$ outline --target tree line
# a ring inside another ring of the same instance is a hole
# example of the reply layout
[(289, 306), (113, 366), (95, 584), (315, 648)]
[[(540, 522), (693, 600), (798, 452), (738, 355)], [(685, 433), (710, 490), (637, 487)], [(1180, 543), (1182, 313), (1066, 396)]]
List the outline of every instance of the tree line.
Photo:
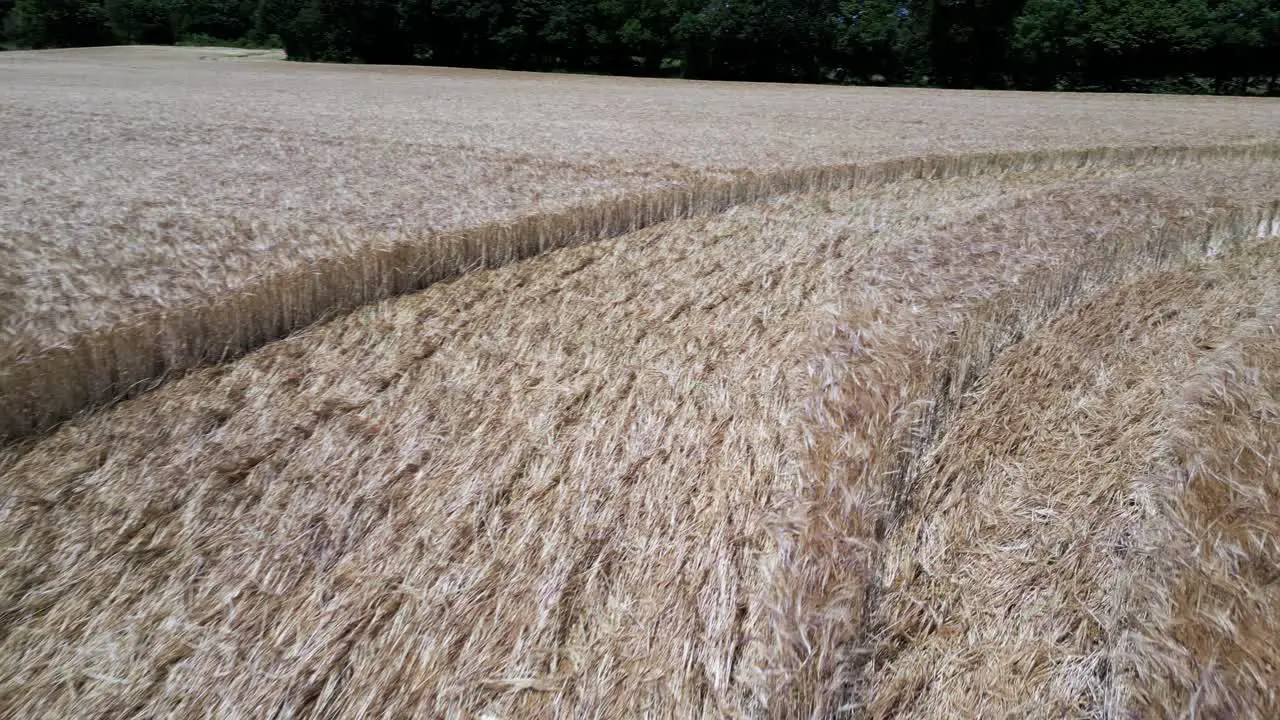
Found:
[(16, 47), (50, 47), (132, 43), (200, 42), (283, 47), (290, 58), (301, 60), (436, 65), (717, 79), (915, 85), (960, 88), (1010, 88), (1280, 94), (1280, 0), (0, 0), (4, 43)]

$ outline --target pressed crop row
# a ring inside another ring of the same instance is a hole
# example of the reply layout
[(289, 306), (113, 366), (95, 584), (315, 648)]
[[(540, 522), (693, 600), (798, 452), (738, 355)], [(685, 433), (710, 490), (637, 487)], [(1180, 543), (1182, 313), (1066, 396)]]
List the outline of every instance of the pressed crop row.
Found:
[(83, 409), (119, 400), (154, 386), (170, 374), (234, 357), (329, 316), (481, 268), (493, 268), (552, 250), (616, 236), (664, 221), (715, 214), (732, 207), (787, 194), (872, 186), (912, 178), (959, 178), (1038, 170), (1190, 163), (1221, 159), (1280, 159), (1280, 143), (1240, 146), (1115, 148), (989, 153), (952, 156), (929, 156), (860, 165), (843, 165), (742, 175), (728, 180), (717, 179), (600, 202), (573, 209), (459, 231), (375, 244), (354, 255), (309, 263), (291, 271), (258, 278), (245, 288), (183, 307), (140, 315), (129, 323), (79, 335), (66, 343), (0, 368), (0, 440), (41, 431)]
[(1236, 207), (1211, 216), (1125, 232), (1073, 263), (1043, 268), (968, 313), (959, 329), (930, 349), (897, 347), (891, 340), (875, 347), (872, 365), (846, 362), (855, 344), (866, 354), (868, 341), (843, 342), (839, 333), (828, 353), (832, 359), (807, 403), (804, 420), (808, 441), (802, 462), (806, 492), (777, 530), (783, 557), (770, 574), (768, 591), (774, 607), (787, 609), (775, 615), (766, 644), (772, 651), (768, 670), (787, 681), (793, 692), (777, 688), (790, 704), (782, 715), (827, 715), (852, 689), (831, 686), (856, 675), (857, 657), (842, 652), (857, 647), (865, 622), (864, 612), (874, 605), (881, 548), (926, 483), (932, 451), (966, 396), (1006, 349), (1102, 289), (1127, 278), (1225, 252), (1261, 238), (1280, 236), (1280, 202), (1265, 206)]

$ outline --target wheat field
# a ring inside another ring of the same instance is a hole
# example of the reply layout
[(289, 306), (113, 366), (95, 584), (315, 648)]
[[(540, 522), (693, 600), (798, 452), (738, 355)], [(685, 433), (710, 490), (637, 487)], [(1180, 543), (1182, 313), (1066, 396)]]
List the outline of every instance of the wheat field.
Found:
[(115, 49), (0, 54), (4, 151), (20, 170), (1, 177), (6, 284), (8, 354), (0, 357), (7, 440), (0, 454), (0, 717), (985, 717), (1274, 716), (1278, 601), (1271, 599), (1280, 439), (1280, 193), (1279, 105), (1265, 101), (753, 86), (432, 70), (294, 65), (200, 49)]
[(0, 159), (6, 169), (0, 182), (0, 362), (0, 438), (42, 429), (86, 407), (127, 396), (175, 372), (234, 356), (328, 316), (462, 272), (653, 224), (783, 194), (931, 174), (967, 175), (1010, 168), (1193, 159), (1206, 149), (1243, 154), (1275, 154), (1280, 114), (1267, 100), (973, 92), (699, 83), (450, 70), (384, 69), (271, 62), (198, 48), (109, 48), (0, 54)]

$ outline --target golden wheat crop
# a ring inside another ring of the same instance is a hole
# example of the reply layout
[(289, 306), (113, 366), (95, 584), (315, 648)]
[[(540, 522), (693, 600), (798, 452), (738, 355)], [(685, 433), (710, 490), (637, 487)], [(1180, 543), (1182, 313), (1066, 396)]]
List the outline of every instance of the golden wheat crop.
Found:
[(1276, 154), (1280, 113), (1274, 102), (1259, 100), (927, 91), (671, 82), (428, 69), (317, 66), (234, 58), (208, 49), (114, 48), (0, 54), (0, 283), (0, 438), (41, 429), (85, 407), (123, 397), (174, 373), (239, 354), (329, 315), (467, 271), (652, 224), (780, 195), (925, 175), (968, 175), (1016, 169), (1195, 161), (1206, 155), (1270, 156)]
[[(1232, 589), (1235, 551), (1182, 548), (1216, 518), (1213, 482), (1256, 494), (1258, 470), (1225, 482), (1238, 434), (1212, 440), (1216, 367), (1255, 366), (1215, 344), (1248, 326), (1250, 349), (1275, 334), (1276, 243), (1276, 192), (1280, 170), (1271, 151), (1184, 153), (1146, 148), (1125, 154), (1029, 153), (897, 163), (874, 177), (813, 171), (708, 179), (699, 202), (724, 213), (668, 221), (636, 204), (572, 233), (572, 213), (546, 234), (549, 246), (614, 235), (380, 301), (0, 450), (0, 705), (17, 716), (188, 715), (563, 717), (811, 716), (849, 711), (940, 716), (1097, 714), (1185, 707), (1193, 695), (1247, 710), (1265, 708), (1266, 644), (1227, 646), (1200, 593), (1218, 599), (1215, 587), (1159, 563), (1193, 562), (1193, 571)], [(992, 124), (933, 139), (936, 151), (1020, 149), (1009, 129), (1054, 114), (1031, 97), (876, 92), (904, 104), (987, 102)], [(738, 103), (760, 103), (750, 122), (785, 124), (806, 97), (813, 127), (839, 122), (841, 90), (748, 88)], [(1207, 111), (1172, 130), (1117, 122), (1115, 142), (1187, 141), (1217, 106), (1193, 100)], [(439, 83), (545, 83), (580, 103), (603, 79), (548, 80), (443, 72)], [(1241, 370), (1244, 433), (1275, 419), (1253, 376)], [(318, 82), (398, 83), (395, 72), (304, 67)], [(515, 259), (543, 251), (526, 230), (479, 243)], [(1225, 665), (1167, 648), (1207, 645), (1261, 660)], [(1175, 399), (1166, 392), (1209, 355), (1192, 389)], [(1082, 128), (1062, 123), (1060, 142), (1101, 142)], [(695, 91), (644, 80), (627, 91), (678, 94)], [(1111, 106), (1120, 98), (1048, 98), (1042, 102)], [(1188, 491), (1152, 478), (1190, 471)], [(1185, 453), (1202, 442), (1220, 449), (1201, 463)], [(732, 148), (767, 164), (769, 148)], [(1235, 528), (1243, 544), (1256, 521), (1244, 517)], [(1206, 667), (1226, 667), (1202, 693)], [(1178, 270), (1211, 253), (1227, 260)], [(652, 107), (643, 128), (664, 126)], [(1266, 634), (1265, 612), (1249, 625)], [(1247, 547), (1264, 563), (1266, 544)]]
[(846, 679), (866, 717), (969, 717), (994, 714), (1005, 716), (1271, 717), (1280, 711), (1274, 692), (1280, 599), (1273, 586), (1280, 481), (1280, 242), (1274, 239), (1213, 262), (1151, 274), (1103, 293), (1006, 352), (932, 450), (917, 491), (902, 505), (888, 537), (862, 655)]

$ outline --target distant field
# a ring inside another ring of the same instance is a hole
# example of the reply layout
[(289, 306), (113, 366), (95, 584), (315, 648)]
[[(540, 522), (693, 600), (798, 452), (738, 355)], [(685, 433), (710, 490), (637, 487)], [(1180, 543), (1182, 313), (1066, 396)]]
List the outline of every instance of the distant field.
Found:
[(0, 267), (6, 275), (5, 315), (0, 320), (0, 358), (28, 357), (80, 335), (252, 285), (259, 278), (391, 242), (431, 245), (435, 234), (659, 188), (695, 185), (703, 178), (941, 154), (1112, 146), (1204, 146), (1280, 141), (1280, 111), (1274, 101), (1178, 97), (959, 92), (703, 83), (434, 69), (334, 66), (266, 61), (208, 48), (109, 48), (0, 54)]
[[(8, 355), (0, 355), (0, 394), (12, 439), (0, 446), (0, 707), (19, 717), (962, 717), (1275, 716), (1280, 600), (1272, 586), (1280, 487), (1280, 103), (1256, 100), (809, 88), (293, 64), (210, 49), (124, 48), (0, 55), (0, 153), (16, 171), (0, 175)], [(32, 430), (115, 396), (138, 395), (32, 435)]]

